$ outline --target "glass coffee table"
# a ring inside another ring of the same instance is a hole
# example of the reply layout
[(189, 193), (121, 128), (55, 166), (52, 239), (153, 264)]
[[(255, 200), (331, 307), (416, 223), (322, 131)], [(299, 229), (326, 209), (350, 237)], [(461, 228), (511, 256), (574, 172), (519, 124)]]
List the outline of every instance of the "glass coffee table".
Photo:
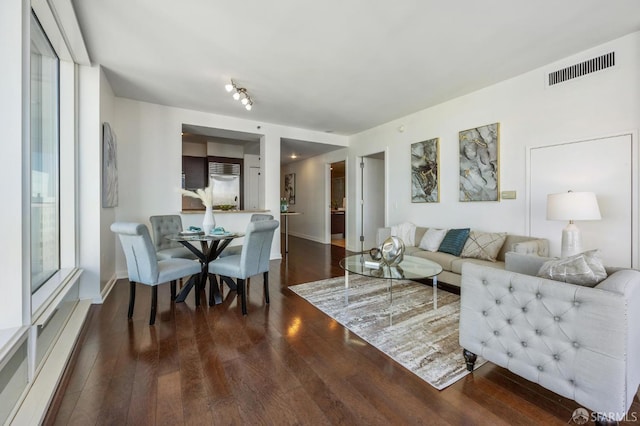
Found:
[(403, 260), (399, 265), (389, 266), (377, 261), (372, 260), (368, 252), (348, 256), (342, 259), (339, 264), (341, 268), (345, 270), (345, 303), (348, 304), (349, 290), (349, 273), (388, 280), (388, 290), (390, 298), (390, 304), (393, 304), (393, 280), (414, 279), (420, 279), (431, 278), (433, 282), (433, 307), (437, 310), (437, 275), (442, 272), (442, 267), (437, 263), (430, 260), (412, 256), (404, 256)]

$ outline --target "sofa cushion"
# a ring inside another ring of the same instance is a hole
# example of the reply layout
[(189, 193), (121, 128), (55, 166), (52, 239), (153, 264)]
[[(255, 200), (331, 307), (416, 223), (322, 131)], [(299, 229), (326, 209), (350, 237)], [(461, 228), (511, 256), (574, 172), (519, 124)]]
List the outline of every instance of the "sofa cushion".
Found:
[(505, 241), (507, 233), (491, 233), (475, 231), (471, 231), (461, 253), (461, 257), (466, 258), (475, 258), (494, 262), (497, 260), (497, 256)]
[(495, 262), (484, 260), (472, 258), (459, 258), (451, 262), (451, 271), (458, 274), (462, 274), (462, 268), (465, 263), (471, 263), (498, 269), (505, 269), (505, 263), (500, 261)]
[(553, 258), (524, 254), (512, 251), (505, 254), (505, 270), (531, 276), (536, 276), (544, 263), (552, 259)]
[(400, 224), (391, 227), (391, 236), (396, 236), (403, 240), (405, 246), (415, 246), (415, 235), (416, 225), (409, 222), (404, 222)]
[(452, 262), (460, 258), (447, 253), (437, 252), (431, 252), (423, 250), (417, 249), (415, 252), (411, 253), (411, 256), (419, 257), (433, 261), (439, 264), (443, 269), (447, 271), (451, 271), (452, 267)]
[(594, 286), (607, 277), (607, 274), (596, 250), (585, 252), (569, 257), (560, 259), (556, 259), (545, 262), (538, 273), (539, 277), (590, 287)]
[(451, 254), (455, 256), (459, 256), (461, 252), (468, 237), (470, 230), (469, 228), (464, 228), (460, 229), (450, 229), (446, 234), (438, 250), (437, 251)]
[(427, 250), (433, 252), (438, 251), (439, 248), (448, 230), (444, 229), (429, 228), (424, 234), (424, 235), (420, 241), (419, 246), (420, 249)]

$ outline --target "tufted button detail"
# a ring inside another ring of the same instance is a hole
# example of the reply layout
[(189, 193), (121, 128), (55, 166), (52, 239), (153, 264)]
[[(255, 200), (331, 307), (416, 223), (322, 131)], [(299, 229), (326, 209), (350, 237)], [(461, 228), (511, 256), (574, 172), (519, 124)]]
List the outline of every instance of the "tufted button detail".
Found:
[(510, 358), (514, 357), (512, 356), (514, 355), (510, 352), (507, 352), (507, 356)]
[(527, 313), (525, 312), (529, 312), (528, 311), (527, 307), (522, 307), (522, 312)]
[(559, 322), (560, 321), (560, 317), (558, 316), (554, 316), (554, 320), (555, 322)]
[(501, 303), (502, 302), (498, 299), (495, 300), (496, 305), (500, 305)]
[(543, 367), (540, 365), (538, 365), (537, 368), (539, 371), (543, 371)]
[(498, 330), (496, 330), (492, 333), (496, 336), (499, 336), (500, 334)]
[(488, 283), (486, 279), (483, 279), (482, 282), (483, 285), (487, 285)]
[(522, 341), (521, 344), (523, 347), (527, 347), (528, 345), (526, 341)]
[(512, 322), (512, 319), (508, 319), (505, 321), (509, 324), (512, 324), (513, 320)]
[(553, 357), (554, 360), (559, 361), (560, 359), (560, 358), (559, 354), (554, 354)]
[(513, 292), (514, 290), (513, 286), (509, 286), (509, 292)]
[(573, 347), (577, 349), (578, 348), (580, 347), (579, 343), (575, 341), (573, 342), (572, 343)]
[(541, 299), (542, 297), (541, 293), (537, 292), (539, 293), (536, 293), (536, 297), (537, 299)]
[(537, 329), (535, 331), (536, 335), (541, 336), (539, 335), (543, 335), (542, 334), (541, 330)]
[(483, 310), (482, 313), (483, 316), (487, 316), (488, 315), (487, 311)]
[(486, 346), (486, 342), (484, 341), (482, 341), (480, 342), (482, 346)]
[(575, 386), (576, 384), (574, 380), (572, 379), (570, 379), (569, 382), (571, 385)]
[(573, 305), (575, 306), (573, 307), (579, 307), (581, 303), (578, 301), (574, 301)]

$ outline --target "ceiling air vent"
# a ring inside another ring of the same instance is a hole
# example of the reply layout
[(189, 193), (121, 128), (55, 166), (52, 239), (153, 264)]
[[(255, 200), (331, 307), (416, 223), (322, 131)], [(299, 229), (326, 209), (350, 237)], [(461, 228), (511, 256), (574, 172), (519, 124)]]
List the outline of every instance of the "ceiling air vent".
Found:
[(615, 52), (611, 52), (601, 56), (587, 60), (583, 62), (549, 73), (548, 78), (548, 85), (551, 86), (560, 83), (598, 71), (615, 66)]

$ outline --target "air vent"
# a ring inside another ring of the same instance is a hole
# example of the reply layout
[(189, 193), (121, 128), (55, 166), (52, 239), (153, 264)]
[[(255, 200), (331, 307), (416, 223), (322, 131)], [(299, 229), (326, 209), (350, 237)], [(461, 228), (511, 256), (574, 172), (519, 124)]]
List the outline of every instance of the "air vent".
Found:
[(615, 66), (615, 52), (611, 52), (606, 54), (556, 71), (549, 73), (548, 78), (548, 85), (551, 86), (579, 77), (608, 68)]
[(240, 175), (240, 164), (236, 163), (229, 163), (209, 162), (209, 174), (230, 175)]

